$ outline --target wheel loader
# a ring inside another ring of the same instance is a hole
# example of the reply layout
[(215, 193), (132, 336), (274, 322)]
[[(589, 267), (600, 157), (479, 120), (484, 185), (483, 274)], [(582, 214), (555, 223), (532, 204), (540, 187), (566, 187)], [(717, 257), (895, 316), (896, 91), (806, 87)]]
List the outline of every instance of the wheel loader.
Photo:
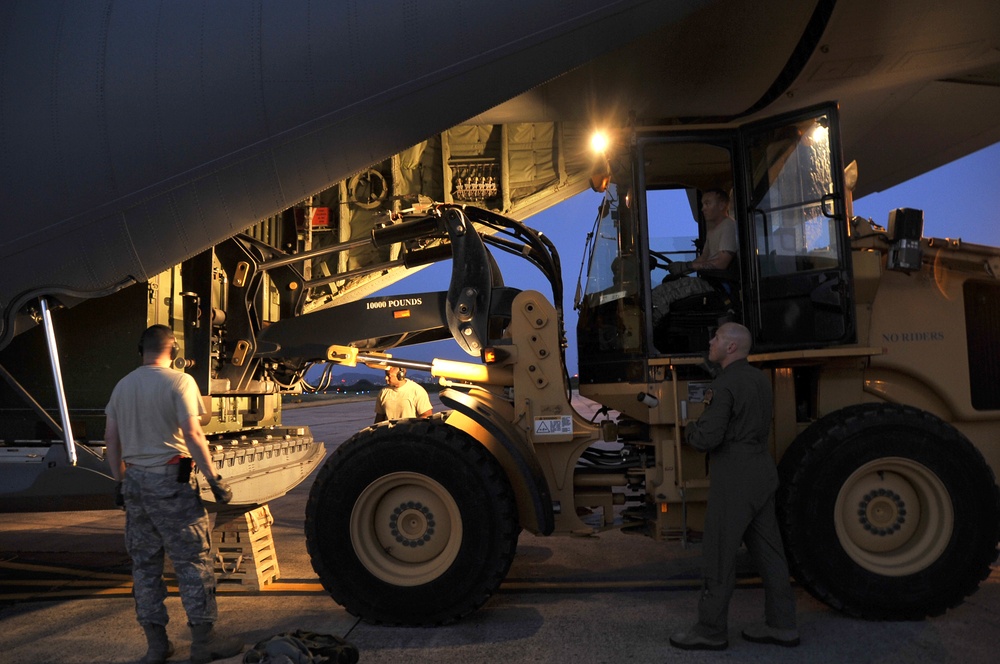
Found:
[[(449, 247), (454, 266), (448, 292), (367, 298), (304, 317), (277, 322), (261, 332), (262, 355), (319, 356), (340, 365), (397, 366), (427, 370), (445, 386), (439, 397), (449, 410), (431, 418), (383, 422), (359, 431), (328, 458), (310, 490), (305, 527), (310, 558), (327, 591), (350, 612), (376, 624), (431, 625), (456, 621), (482, 605), (502, 582), (515, 555), (519, 532), (570, 537), (620, 527), (677, 545), (693, 541), (701, 529), (713, 476), (704, 456), (683, 445), (685, 426), (699, 416), (716, 368), (705, 360), (708, 341), (719, 324), (736, 320), (751, 329), (755, 346), (749, 360), (767, 375), (774, 394), (770, 446), (782, 476), (777, 507), (791, 572), (808, 593), (849, 615), (872, 619), (921, 619), (958, 605), (989, 575), (1000, 533), (1000, 501), (994, 471), (1000, 459), (1000, 249), (922, 236), (922, 211), (894, 209), (885, 226), (853, 216), (851, 191), (858, 167), (841, 163), (837, 105), (825, 104), (761, 122), (712, 126), (628, 127), (614, 134), (605, 152), (595, 156), (592, 187), (603, 194), (586, 253), (587, 267), (576, 296), (579, 395), (601, 407), (592, 421), (576, 412), (566, 369), (559, 254), (546, 237), (511, 219), (473, 206), (444, 205), (373, 232), (417, 257), (432, 237)], [(675, 302), (654, 317), (650, 292), (671, 277), (665, 267), (674, 260), (691, 260), (706, 235), (699, 199), (709, 188), (729, 192), (740, 248), (728, 272), (698, 274), (712, 290)], [(490, 249), (517, 253), (542, 271), (552, 283), (552, 296), (506, 287)], [(450, 335), (475, 361), (414, 361), (400, 354), (407, 343)]]

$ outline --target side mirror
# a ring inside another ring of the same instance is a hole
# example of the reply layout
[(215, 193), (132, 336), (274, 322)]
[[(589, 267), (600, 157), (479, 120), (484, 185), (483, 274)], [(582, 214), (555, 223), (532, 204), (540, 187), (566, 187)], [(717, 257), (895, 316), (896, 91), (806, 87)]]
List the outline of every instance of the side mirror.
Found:
[(852, 193), (858, 181), (858, 163), (854, 160), (844, 168), (844, 181), (846, 190)]
[(590, 185), (592, 190), (598, 193), (604, 193), (610, 183), (611, 175), (610, 165), (606, 157), (601, 156), (596, 160), (590, 177)]

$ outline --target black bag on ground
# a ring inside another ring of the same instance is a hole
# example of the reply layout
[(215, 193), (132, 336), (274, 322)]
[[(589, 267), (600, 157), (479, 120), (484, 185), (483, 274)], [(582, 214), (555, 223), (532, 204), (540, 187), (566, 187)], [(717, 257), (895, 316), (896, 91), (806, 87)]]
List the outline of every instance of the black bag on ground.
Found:
[(356, 664), (360, 658), (357, 647), (338, 636), (313, 632), (305, 630), (297, 630), (279, 634), (259, 642), (244, 654), (243, 664)]

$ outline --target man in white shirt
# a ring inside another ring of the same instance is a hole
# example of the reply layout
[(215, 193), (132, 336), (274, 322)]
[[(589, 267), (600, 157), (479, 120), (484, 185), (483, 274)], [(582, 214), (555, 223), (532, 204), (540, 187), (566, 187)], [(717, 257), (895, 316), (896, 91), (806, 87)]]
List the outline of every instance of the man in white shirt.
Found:
[(375, 422), (411, 418), (429, 418), (433, 412), (427, 392), (420, 384), (405, 378), (406, 369), (401, 367), (389, 367), (386, 371), (385, 379), (387, 386), (382, 389), (376, 401), (375, 410)]

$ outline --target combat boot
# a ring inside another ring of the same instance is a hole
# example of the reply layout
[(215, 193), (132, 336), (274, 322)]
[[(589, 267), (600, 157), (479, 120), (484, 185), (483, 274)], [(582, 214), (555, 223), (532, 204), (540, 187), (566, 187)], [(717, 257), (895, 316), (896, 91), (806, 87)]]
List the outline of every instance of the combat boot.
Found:
[(771, 627), (765, 623), (759, 623), (746, 628), (742, 632), (742, 637), (746, 640), (755, 643), (779, 645), (785, 647), (797, 647), (800, 643), (800, 636), (796, 628), (786, 629), (780, 629)]
[(214, 623), (205, 623), (195, 625), (189, 625), (192, 633), (192, 640), (190, 658), (191, 664), (206, 664), (217, 659), (232, 657), (242, 652), (243, 642), (231, 637), (221, 637), (214, 632)]
[(168, 640), (165, 627), (166, 626), (154, 624), (143, 624), (142, 626), (147, 640), (148, 648), (144, 657), (140, 660), (140, 664), (164, 664), (174, 652), (173, 644)]

